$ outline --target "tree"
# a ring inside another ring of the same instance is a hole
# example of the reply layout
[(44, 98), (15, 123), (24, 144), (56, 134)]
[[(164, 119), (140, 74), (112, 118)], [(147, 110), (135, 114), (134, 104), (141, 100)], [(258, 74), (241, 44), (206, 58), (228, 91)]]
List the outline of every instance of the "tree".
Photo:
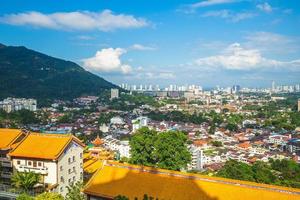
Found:
[(217, 172), (217, 176), (223, 177), (226, 178), (230, 178), (240, 180), (255, 181), (254, 176), (254, 174), (250, 166), (244, 163), (233, 160), (230, 160), (225, 163), (224, 167)]
[(208, 131), (208, 133), (212, 135), (215, 134), (216, 128), (215, 124), (213, 123), (212, 123)]
[(142, 128), (137, 131), (132, 137), (130, 141), (131, 153), (130, 163), (149, 166), (157, 167), (174, 170), (179, 170), (186, 167), (187, 163), (189, 163), (191, 159), (191, 156), (187, 148), (187, 144), (188, 140), (187, 136), (183, 132), (173, 131), (163, 132), (158, 134), (156, 131), (146, 128)]
[(232, 123), (228, 123), (226, 127), (228, 130), (233, 131), (237, 131), (238, 129), (238, 128), (237, 124)]
[(212, 141), (211, 144), (216, 147), (220, 147), (223, 146), (222, 142), (220, 141)]
[(150, 166), (154, 166), (156, 163), (155, 157), (153, 153), (154, 151), (154, 145), (153, 145), (157, 137), (157, 132), (153, 130), (148, 129), (147, 127), (144, 127), (140, 129), (131, 137), (130, 143), (131, 151), (130, 149), (131, 155), (130, 162), (134, 164)]
[(81, 190), (83, 186), (83, 183), (82, 182), (78, 182), (72, 185), (67, 187), (68, 192), (67, 193), (65, 199), (66, 200), (85, 200), (85, 196), (81, 193)]
[(17, 172), (12, 176), (11, 181), (12, 179), (12, 184), (17, 188), (23, 190), (21, 191), (27, 192), (33, 188), (39, 181), (40, 177), (40, 175), (32, 172)]
[(114, 200), (129, 200), (129, 198), (125, 196), (121, 195), (117, 195), (119, 196), (114, 197)]
[(35, 197), (35, 200), (64, 200), (63, 196), (57, 193), (49, 192), (45, 192)]
[(17, 200), (34, 200), (34, 198), (24, 193), (24, 194), (19, 195), (16, 199)]
[(261, 183), (265, 183), (267, 184), (274, 183), (276, 180), (277, 179), (275, 175), (272, 173), (271, 168), (267, 163), (261, 161), (257, 161), (253, 164), (252, 169), (254, 173), (254, 177), (256, 182)]
[(157, 166), (160, 168), (168, 169), (173, 170), (179, 170), (186, 167), (187, 165), (191, 160), (191, 155), (187, 148), (187, 143), (188, 139), (186, 135), (182, 132), (176, 131), (170, 131), (166, 132), (163, 132), (158, 135), (158, 139), (155, 141), (154, 146), (154, 153), (155, 157), (157, 160)]

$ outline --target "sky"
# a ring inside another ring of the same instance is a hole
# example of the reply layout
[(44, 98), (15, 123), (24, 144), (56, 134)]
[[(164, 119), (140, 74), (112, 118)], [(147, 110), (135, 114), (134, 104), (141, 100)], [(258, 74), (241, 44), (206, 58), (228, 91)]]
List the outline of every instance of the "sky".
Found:
[(56, 57), (76, 62), (87, 70), (117, 84), (125, 83), (134, 84), (157, 84), (164, 86), (171, 84), (196, 84), (205, 87), (241, 85), (243, 87), (270, 87), (273, 79), (278, 84), (295, 84), (300, 83), (300, 0), (190, 0), (186, 1), (170, 0), (78, 0), (74, 1), (68, 0), (55, 1), (51, 0), (1, 0), (0, 13), (0, 42), (6, 45), (23, 46)]

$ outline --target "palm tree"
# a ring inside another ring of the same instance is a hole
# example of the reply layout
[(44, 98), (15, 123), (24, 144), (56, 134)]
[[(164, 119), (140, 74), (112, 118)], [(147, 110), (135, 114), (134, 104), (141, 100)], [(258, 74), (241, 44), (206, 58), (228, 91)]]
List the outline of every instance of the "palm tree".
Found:
[(32, 172), (15, 172), (11, 179), (12, 180), (12, 184), (17, 188), (25, 192), (27, 192), (31, 190), (39, 181), (40, 179), (40, 175)]

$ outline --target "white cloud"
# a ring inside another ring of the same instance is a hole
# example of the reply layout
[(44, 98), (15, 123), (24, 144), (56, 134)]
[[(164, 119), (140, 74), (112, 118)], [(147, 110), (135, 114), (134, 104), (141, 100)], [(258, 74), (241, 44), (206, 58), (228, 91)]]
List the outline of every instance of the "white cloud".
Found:
[(204, 0), (206, 1), (202, 1), (189, 5), (193, 8), (197, 8), (210, 6), (222, 4), (225, 4), (237, 2), (237, 0)]
[(214, 17), (227, 18), (231, 17), (231, 14), (229, 10), (219, 10), (217, 11), (209, 11), (201, 15), (203, 17)]
[(94, 40), (95, 38), (96, 37), (85, 35), (79, 35), (75, 37), (75, 39), (82, 40)]
[(101, 12), (78, 11), (74, 12), (58, 12), (49, 14), (45, 14), (38, 12), (33, 11), (29, 12), (15, 14), (11, 14), (5, 15), (0, 18), (0, 22), (5, 23), (12, 25), (23, 26), (30, 26), (37, 27), (54, 29), (73, 30), (94, 30), (109, 31), (117, 29), (136, 28), (144, 27), (150, 24), (143, 18), (137, 18), (131, 15), (119, 14), (115, 14), (110, 10), (105, 10)]
[(291, 43), (292, 41), (291, 39), (285, 36), (278, 34), (269, 32), (265, 32), (262, 31), (258, 32), (254, 32), (249, 34), (244, 38), (251, 42), (255, 43), (256, 45), (260, 44), (264, 45), (277, 44)]
[(242, 0), (203, 0), (205, 1), (200, 1), (195, 3), (183, 5), (178, 9), (176, 10), (178, 11), (187, 14), (195, 13), (196, 10), (200, 8), (212, 6), (217, 5), (219, 5), (233, 3), (241, 1), (244, 1)]
[(272, 6), (268, 3), (266, 2), (262, 4), (258, 4), (256, 7), (260, 10), (267, 13), (271, 13), (273, 10)]
[(143, 51), (152, 50), (156, 50), (156, 48), (155, 47), (140, 45), (142, 44), (134, 44), (128, 48), (131, 50), (138, 50)]
[(220, 68), (232, 70), (245, 70), (266, 69), (275, 69), (296, 70), (300, 70), (300, 60), (294, 60), (285, 62), (266, 58), (262, 56), (260, 51), (256, 49), (246, 49), (242, 47), (239, 43), (235, 43), (230, 45), (219, 55), (206, 57), (197, 59), (195, 62), (196, 65), (203, 67), (207, 69), (213, 69)]
[(203, 17), (217, 17), (225, 19), (229, 19), (229, 21), (234, 22), (238, 22), (242, 20), (252, 18), (256, 16), (256, 14), (248, 12), (235, 13), (229, 10), (218, 10), (214, 11), (210, 11), (206, 12), (201, 15)]
[(283, 55), (288, 54), (292, 55), (294, 53), (298, 53), (300, 49), (300, 38), (296, 37), (287, 36), (275, 33), (270, 32), (266, 32), (260, 31), (261, 32), (256, 32), (248, 33), (245, 38), (246, 39), (245, 46), (249, 48), (254, 48), (258, 49), (263, 52), (269, 54), (274, 54)]
[(124, 74), (128, 74), (132, 71), (132, 67), (129, 65), (122, 63), (121, 59), (120, 58), (122, 54), (126, 53), (126, 50), (125, 50), (121, 48), (106, 48), (108, 49), (103, 49), (99, 51), (97, 51), (94, 57), (88, 58), (83, 60), (83, 64), (86, 69), (93, 72), (104, 72), (108, 73), (115, 72)]

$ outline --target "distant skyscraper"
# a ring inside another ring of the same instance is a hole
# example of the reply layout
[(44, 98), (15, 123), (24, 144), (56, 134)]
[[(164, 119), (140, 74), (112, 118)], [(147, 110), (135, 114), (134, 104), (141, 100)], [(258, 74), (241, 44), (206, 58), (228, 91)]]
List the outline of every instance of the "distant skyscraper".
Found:
[(240, 91), (240, 86), (238, 85), (234, 85), (232, 88), (233, 92), (236, 93)]
[(119, 89), (111, 89), (111, 99), (110, 97), (111, 100), (117, 98), (119, 98)]
[(276, 88), (275, 81), (272, 81), (272, 91), (274, 92)]

